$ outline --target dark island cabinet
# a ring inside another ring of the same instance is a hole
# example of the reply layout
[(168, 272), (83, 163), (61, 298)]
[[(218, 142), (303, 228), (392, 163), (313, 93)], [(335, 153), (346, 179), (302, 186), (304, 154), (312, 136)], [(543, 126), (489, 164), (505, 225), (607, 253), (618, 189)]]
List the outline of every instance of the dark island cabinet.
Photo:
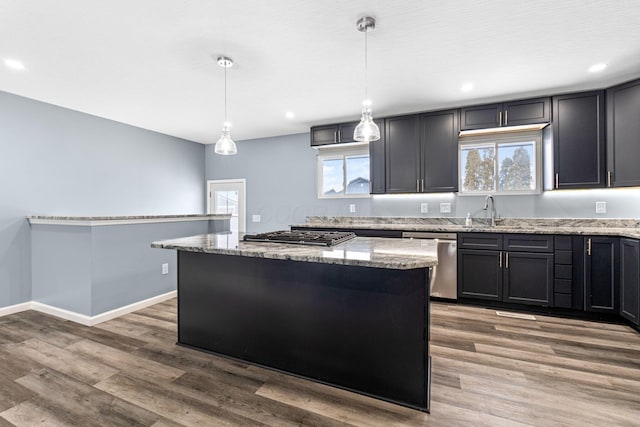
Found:
[(617, 238), (607, 237), (584, 237), (584, 262), (585, 310), (591, 312), (603, 312), (618, 313), (619, 302), (618, 289), (618, 280), (619, 272), (618, 268), (619, 246), (619, 242)]
[(420, 169), (419, 120), (419, 115), (409, 115), (389, 118), (385, 120), (385, 139), (386, 193), (415, 193), (420, 191), (420, 180), (419, 173)]
[(604, 91), (589, 92), (570, 94), (553, 97), (553, 130), (555, 189), (582, 188), (601, 188), (605, 186), (605, 119), (604, 108), (605, 104)]
[(459, 233), (458, 240), (458, 298), (487, 300), (549, 307), (553, 305), (553, 273), (554, 269), (553, 236), (516, 234), (470, 233)]
[(548, 97), (541, 98), (513, 101), (502, 103), (467, 107), (461, 109), (460, 116), (460, 130), (468, 130), (481, 129), (506, 126), (514, 126), (549, 122), (551, 119), (551, 103)]
[(430, 193), (437, 192), (455, 192), (458, 188), (458, 137), (459, 127), (458, 120), (459, 114), (458, 110), (444, 111), (420, 115), (420, 124), (421, 134), (420, 143), (421, 159), (420, 177), (421, 181), (420, 192)]
[(620, 315), (636, 326), (640, 326), (640, 241), (633, 239), (628, 239), (624, 238), (620, 240)]
[(640, 186), (640, 134), (640, 80), (630, 82), (614, 87), (607, 90), (607, 161), (608, 165), (607, 178), (608, 187)]

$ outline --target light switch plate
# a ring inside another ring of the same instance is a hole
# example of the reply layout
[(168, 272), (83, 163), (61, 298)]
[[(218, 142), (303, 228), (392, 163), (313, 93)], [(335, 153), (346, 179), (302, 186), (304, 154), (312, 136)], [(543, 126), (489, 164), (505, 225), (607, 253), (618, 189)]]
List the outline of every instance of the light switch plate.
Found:
[(169, 264), (167, 263), (163, 263), (162, 266), (162, 270), (161, 270), (163, 275), (164, 275), (168, 274), (169, 270)]
[(606, 202), (602, 201), (600, 202), (596, 202), (595, 205), (595, 213), (599, 214), (603, 214), (606, 213)]
[(429, 208), (428, 203), (421, 203), (420, 206), (420, 212), (423, 213), (427, 213), (429, 212)]
[(355, 213), (356, 211), (356, 205), (354, 204), (350, 204), (349, 207), (349, 212), (351, 213)]
[(440, 213), (451, 213), (451, 203), (440, 203)]
[(252, 222), (257, 223), (261, 222), (261, 215), (257, 214), (253, 214), (255, 215), (252, 215)]

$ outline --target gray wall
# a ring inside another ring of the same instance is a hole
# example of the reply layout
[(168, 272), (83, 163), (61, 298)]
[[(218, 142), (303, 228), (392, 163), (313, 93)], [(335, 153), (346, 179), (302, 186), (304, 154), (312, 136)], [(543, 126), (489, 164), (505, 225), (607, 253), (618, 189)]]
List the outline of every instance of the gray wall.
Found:
[[(238, 155), (230, 157), (215, 155), (212, 146), (206, 147), (206, 179), (247, 178), (247, 231), (252, 232), (272, 230), (304, 222), (306, 216), (313, 215), (342, 216), (414, 216), (437, 217), (445, 216), (464, 217), (469, 212), (476, 217), (483, 217), (487, 214), (481, 209), (484, 203), (484, 196), (458, 196), (453, 194), (429, 195), (386, 195), (363, 199), (328, 200), (316, 198), (316, 150), (310, 147), (308, 133), (238, 142)], [(496, 196), (496, 204), (498, 215), (505, 217), (576, 218), (640, 218), (640, 189), (628, 189), (577, 190), (549, 191), (540, 195), (516, 196)], [(595, 214), (595, 201), (607, 201), (607, 214)], [(442, 215), (439, 211), (440, 203), (451, 203), (452, 213)], [(420, 213), (420, 203), (429, 203), (429, 214)], [(252, 214), (261, 214), (262, 223), (251, 223)], [(349, 214), (349, 204), (356, 204), (356, 214)]]
[(205, 213), (204, 149), (202, 145), (6, 93), (0, 91), (0, 307), (31, 300), (31, 254), (30, 231), (26, 216), (31, 214), (54, 215), (115, 215)]

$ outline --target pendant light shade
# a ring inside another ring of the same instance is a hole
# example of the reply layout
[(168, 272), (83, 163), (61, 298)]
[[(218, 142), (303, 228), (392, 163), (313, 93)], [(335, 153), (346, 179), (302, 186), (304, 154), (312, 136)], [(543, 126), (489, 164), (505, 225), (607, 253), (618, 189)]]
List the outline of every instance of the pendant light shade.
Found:
[(362, 17), (356, 22), (356, 27), (360, 32), (364, 32), (365, 38), (365, 59), (364, 63), (365, 67), (365, 99), (362, 105), (362, 114), (360, 122), (355, 128), (353, 137), (355, 141), (363, 141), (367, 142), (379, 140), (380, 138), (380, 131), (378, 126), (373, 120), (371, 106), (371, 102), (368, 98), (368, 56), (367, 33), (375, 29), (375, 19), (372, 17)]
[(237, 154), (237, 148), (235, 143), (231, 137), (230, 132), (231, 124), (227, 120), (227, 68), (233, 67), (233, 62), (231, 58), (223, 56), (217, 57), (217, 62), (219, 66), (224, 68), (224, 107), (225, 111), (224, 118), (225, 120), (223, 126), (221, 135), (218, 141), (216, 142), (214, 150), (216, 154), (225, 155), (233, 155)]

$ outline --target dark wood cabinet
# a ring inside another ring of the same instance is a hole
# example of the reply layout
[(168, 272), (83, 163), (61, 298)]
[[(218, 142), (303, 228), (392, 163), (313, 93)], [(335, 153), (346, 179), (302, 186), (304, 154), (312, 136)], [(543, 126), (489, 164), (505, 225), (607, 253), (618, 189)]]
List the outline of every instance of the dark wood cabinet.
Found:
[(619, 304), (618, 289), (618, 264), (619, 243), (617, 238), (607, 237), (584, 237), (584, 269), (585, 303), (584, 307), (586, 311), (595, 312), (606, 312), (617, 313)]
[(389, 118), (385, 122), (385, 139), (386, 193), (415, 193), (420, 191), (420, 180), (419, 176), (420, 170), (419, 119), (419, 115), (409, 115)]
[(458, 134), (459, 130), (458, 119), (458, 110), (444, 111), (420, 115), (420, 158), (421, 162), (420, 169), (420, 177), (421, 181), (420, 192), (430, 193), (437, 192), (455, 192), (458, 188)]
[(458, 240), (458, 298), (478, 299), (541, 306), (553, 306), (553, 275), (554, 269), (553, 236), (517, 234), (469, 233), (459, 233)]
[(640, 325), (640, 241), (633, 239), (622, 238), (620, 241), (620, 315), (630, 321), (636, 326)]
[(386, 190), (386, 178), (385, 151), (386, 149), (385, 120), (375, 121), (379, 127), (381, 136), (380, 140), (369, 142), (370, 182), (370, 194), (385, 194)]
[(640, 138), (640, 80), (630, 82), (614, 87), (607, 90), (607, 140), (608, 186), (615, 187), (640, 186)]
[(520, 100), (501, 103), (467, 107), (460, 110), (460, 130), (468, 130), (481, 129), (506, 126), (514, 126), (549, 122), (551, 118), (551, 103), (548, 97), (534, 99)]
[[(351, 122), (347, 123), (325, 125), (312, 127), (310, 131), (311, 146), (317, 146), (355, 142), (353, 138), (353, 134), (358, 122)], [(377, 120), (376, 123), (380, 124)]]
[(605, 186), (605, 119), (604, 108), (605, 104), (604, 91), (589, 92), (563, 95), (553, 97), (553, 130), (555, 189), (582, 188), (601, 188)]

